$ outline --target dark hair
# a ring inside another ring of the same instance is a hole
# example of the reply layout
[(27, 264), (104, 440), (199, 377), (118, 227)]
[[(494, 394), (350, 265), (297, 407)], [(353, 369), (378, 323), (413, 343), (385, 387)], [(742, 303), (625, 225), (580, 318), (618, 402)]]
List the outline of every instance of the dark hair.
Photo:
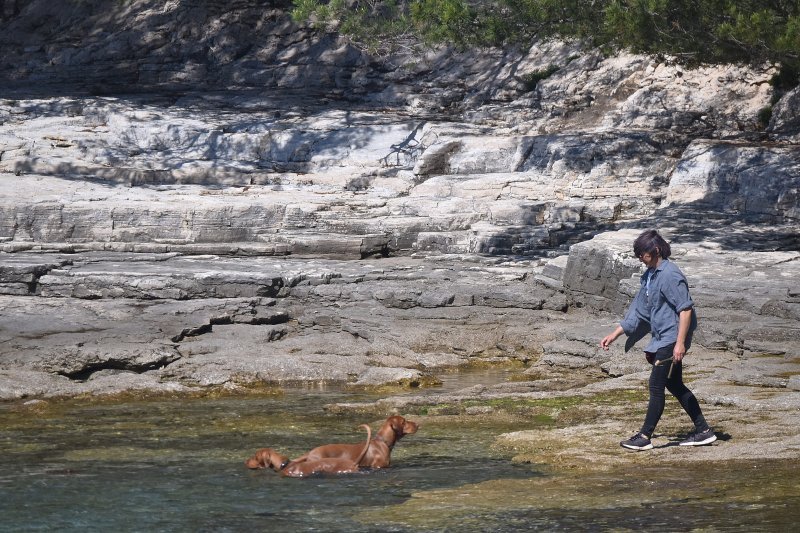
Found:
[(657, 252), (661, 258), (666, 259), (671, 255), (671, 250), (670, 246), (657, 231), (652, 230), (646, 230), (640, 234), (634, 242), (633, 247), (634, 254), (637, 258), (645, 253), (654, 254)]

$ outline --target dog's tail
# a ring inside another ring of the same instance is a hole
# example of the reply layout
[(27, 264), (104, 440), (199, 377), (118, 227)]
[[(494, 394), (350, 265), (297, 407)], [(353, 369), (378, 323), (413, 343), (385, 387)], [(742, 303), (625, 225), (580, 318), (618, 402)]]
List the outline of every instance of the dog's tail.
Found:
[(367, 438), (365, 446), (361, 453), (354, 462), (357, 467), (361, 461), (366, 455), (369, 449), (371, 442), (371, 429), (369, 425), (365, 424), (361, 424), (360, 427), (365, 428), (367, 434)]

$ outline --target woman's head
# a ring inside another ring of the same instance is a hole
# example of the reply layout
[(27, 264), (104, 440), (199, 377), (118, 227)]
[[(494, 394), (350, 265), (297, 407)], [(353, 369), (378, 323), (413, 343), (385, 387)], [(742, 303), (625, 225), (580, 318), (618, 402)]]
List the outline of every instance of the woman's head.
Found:
[(671, 254), (671, 250), (670, 246), (656, 230), (646, 230), (640, 234), (634, 242), (633, 247), (634, 254), (637, 258), (641, 258), (644, 254), (648, 254), (652, 257), (659, 257), (663, 259), (669, 258)]

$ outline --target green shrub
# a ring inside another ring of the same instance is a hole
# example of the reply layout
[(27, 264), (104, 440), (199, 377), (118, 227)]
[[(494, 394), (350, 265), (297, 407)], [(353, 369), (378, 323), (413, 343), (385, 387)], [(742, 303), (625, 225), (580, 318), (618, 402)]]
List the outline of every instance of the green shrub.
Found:
[(535, 89), (539, 82), (549, 77), (560, 69), (557, 65), (551, 64), (545, 69), (539, 69), (521, 76), (527, 91)]
[[(338, 31), (356, 44), (372, 51), (390, 51), (398, 46), (408, 46), (414, 43), (433, 44), (445, 43), (461, 47), (480, 46), (526, 45), (532, 40), (556, 38), (579, 39), (605, 50), (627, 49), (642, 53), (670, 55), (685, 63), (762, 62), (780, 63), (787, 72), (800, 72), (800, 1), (791, 0), (323, 0), (295, 0), (293, 15), (296, 21), (309, 21), (316, 27), (329, 31)], [(798, 82), (796, 75), (787, 77), (795, 86)]]

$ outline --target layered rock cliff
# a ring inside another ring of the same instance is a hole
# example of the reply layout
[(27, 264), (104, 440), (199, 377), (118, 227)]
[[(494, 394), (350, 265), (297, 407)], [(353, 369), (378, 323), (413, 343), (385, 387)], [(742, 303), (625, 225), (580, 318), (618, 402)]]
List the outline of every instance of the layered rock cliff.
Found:
[[(689, 69), (668, 59), (622, 54), (609, 57), (574, 43), (536, 42), (527, 50), (438, 51), (375, 59), (342, 41), (292, 24), (284, 1), (187, 1), (4, 1), (0, 87), (0, 286), (4, 319), (0, 363), (7, 377), (4, 396), (102, 390), (100, 378), (112, 376), (110, 389), (234, 384), (256, 380), (332, 380), (363, 383), (420, 382), (431, 369), (481, 361), (514, 360), (563, 368), (588, 366), (615, 375), (629, 371), (596, 351), (594, 338), (614, 320), (594, 313), (623, 309), (639, 264), (625, 253), (638, 227), (660, 226), (679, 246), (708, 308), (731, 311), (750, 326), (737, 328), (711, 311), (703, 345), (740, 354), (771, 353), (796, 361), (798, 351), (796, 272), (800, 247), (798, 195), (800, 190), (800, 92), (776, 95), (770, 82), (775, 66), (716, 65)], [(15, 389), (19, 368), (32, 373)]]

